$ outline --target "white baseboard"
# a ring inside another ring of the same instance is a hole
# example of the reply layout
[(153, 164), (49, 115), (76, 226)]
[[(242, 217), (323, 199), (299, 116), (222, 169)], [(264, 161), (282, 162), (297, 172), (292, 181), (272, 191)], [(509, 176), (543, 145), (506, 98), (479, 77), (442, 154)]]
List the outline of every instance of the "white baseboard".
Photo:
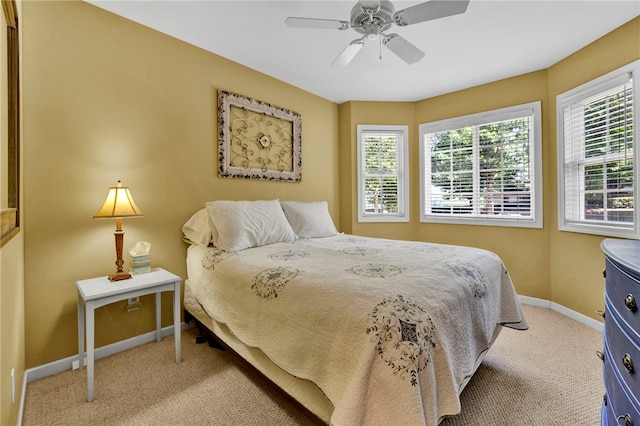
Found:
[[(78, 368), (78, 355), (74, 355), (69, 357), (28, 369), (24, 373), (24, 377), (22, 381), (22, 391), (20, 395), (20, 406), (18, 409), (18, 421), (15, 426), (22, 426), (22, 420), (24, 413), (24, 402), (27, 391), (27, 383), (69, 370), (73, 368)], [(147, 333), (101, 347), (97, 348), (94, 352), (95, 360), (113, 355), (136, 347), (146, 343), (155, 342), (156, 338), (156, 330)], [(161, 329), (161, 337), (173, 336), (173, 325)], [(180, 323), (180, 330), (184, 331), (194, 327), (194, 323), (188, 324), (184, 323)]]
[[(76, 368), (78, 363), (78, 355), (74, 355), (66, 358), (35, 367), (26, 370), (24, 375), (18, 415), (17, 426), (22, 426), (24, 405), (27, 385), (30, 382), (62, 372), (74, 368), (74, 363)], [(96, 360), (151, 342), (156, 341), (156, 330), (95, 349), (94, 356)], [(161, 334), (162, 338), (173, 335), (173, 325), (161, 329)], [(192, 328), (194, 324), (187, 324), (183, 322), (180, 327), (182, 331)]]
[(597, 331), (602, 332), (604, 324), (603, 323), (578, 312), (572, 310), (549, 300), (540, 299), (527, 296), (518, 296), (521, 303), (541, 307), (550, 309), (563, 315), (575, 320), (596, 330)]
[[(104, 346), (95, 349), (94, 356), (96, 360), (145, 344), (156, 340), (156, 330)], [(72, 356), (26, 370), (25, 375), (27, 382), (29, 382), (53, 375), (73, 368), (75, 363), (77, 369), (78, 358), (78, 354)], [(167, 336), (173, 335), (173, 326), (169, 326), (161, 329), (161, 335), (163, 338)], [(181, 330), (185, 330), (194, 326), (182, 323)]]

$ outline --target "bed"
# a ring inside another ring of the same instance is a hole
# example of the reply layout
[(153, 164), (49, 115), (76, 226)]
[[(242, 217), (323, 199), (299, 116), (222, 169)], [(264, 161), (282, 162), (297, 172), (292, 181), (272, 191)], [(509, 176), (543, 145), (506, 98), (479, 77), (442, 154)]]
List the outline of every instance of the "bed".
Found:
[(387, 424), (436, 425), (445, 417), (460, 413), (459, 396), (503, 326), (526, 330), (527, 326), (509, 275), (498, 255), (476, 248), (365, 237), (338, 233), (333, 225), (325, 202), (288, 202), (270, 201), (212, 201), (185, 223), (183, 231), (188, 242), (184, 305), (187, 312), (267, 377), (322, 420), (333, 425)]

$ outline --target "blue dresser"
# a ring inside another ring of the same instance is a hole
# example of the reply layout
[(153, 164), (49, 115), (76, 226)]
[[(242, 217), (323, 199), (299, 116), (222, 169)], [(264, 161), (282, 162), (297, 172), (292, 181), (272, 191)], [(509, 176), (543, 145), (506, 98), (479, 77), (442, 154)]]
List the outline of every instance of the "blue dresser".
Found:
[(640, 241), (606, 239), (601, 243), (601, 248), (605, 255), (605, 316), (606, 316), (603, 335), (604, 349), (602, 356), (604, 362), (603, 371), (605, 393), (602, 409), (602, 425), (640, 426), (640, 312), (638, 311), (640, 302)]

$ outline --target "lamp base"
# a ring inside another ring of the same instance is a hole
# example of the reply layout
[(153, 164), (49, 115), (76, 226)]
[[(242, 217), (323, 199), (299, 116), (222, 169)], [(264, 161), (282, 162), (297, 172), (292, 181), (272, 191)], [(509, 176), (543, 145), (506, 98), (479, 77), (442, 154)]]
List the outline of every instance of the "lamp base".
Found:
[(108, 278), (111, 281), (118, 281), (128, 279), (130, 279), (132, 275), (126, 272), (116, 272), (116, 273), (109, 275)]

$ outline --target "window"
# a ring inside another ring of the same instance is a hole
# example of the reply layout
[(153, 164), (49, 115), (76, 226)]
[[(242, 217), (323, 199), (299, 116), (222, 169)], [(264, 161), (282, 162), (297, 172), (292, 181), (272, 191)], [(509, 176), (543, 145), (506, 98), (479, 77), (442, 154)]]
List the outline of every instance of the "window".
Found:
[(640, 228), (638, 222), (638, 166), (633, 162), (638, 153), (637, 135), (633, 130), (638, 128), (638, 114), (634, 109), (634, 98), (638, 99), (638, 84), (634, 84), (634, 76), (640, 75), (640, 60), (562, 94), (557, 97), (558, 147), (558, 180), (559, 230), (618, 237), (640, 238)]
[(421, 173), (421, 222), (430, 222), (542, 228), (542, 190), (540, 101), (527, 104), (420, 125)]
[(360, 222), (408, 222), (409, 218), (408, 209), (408, 164), (407, 160), (408, 140), (408, 126), (357, 125), (358, 147), (358, 216)]

